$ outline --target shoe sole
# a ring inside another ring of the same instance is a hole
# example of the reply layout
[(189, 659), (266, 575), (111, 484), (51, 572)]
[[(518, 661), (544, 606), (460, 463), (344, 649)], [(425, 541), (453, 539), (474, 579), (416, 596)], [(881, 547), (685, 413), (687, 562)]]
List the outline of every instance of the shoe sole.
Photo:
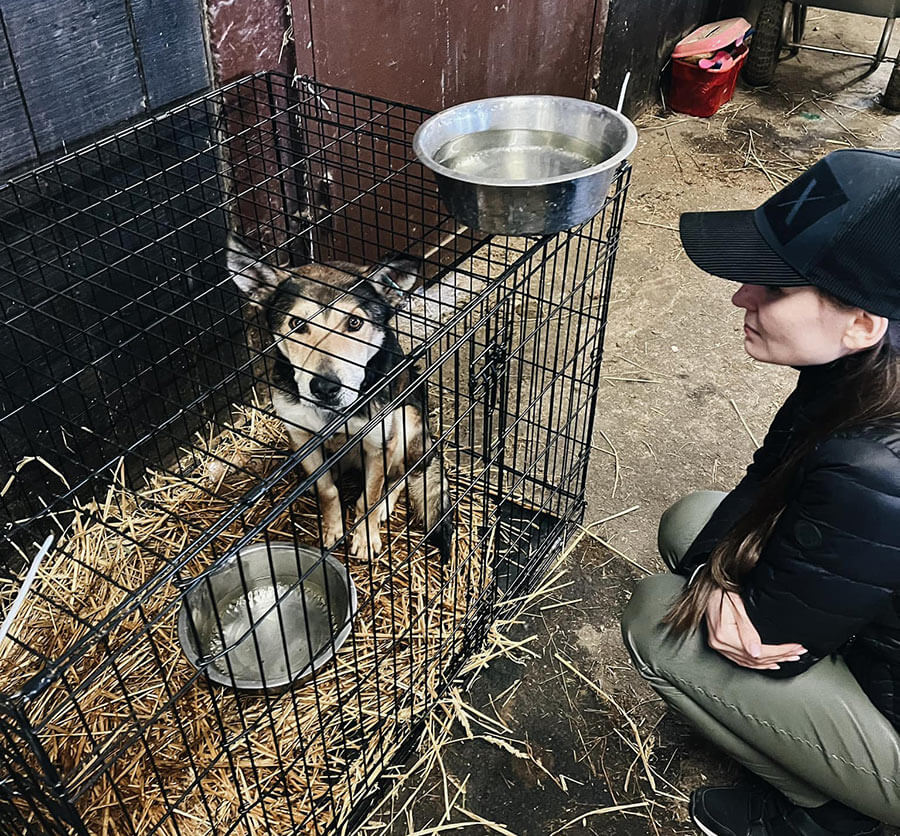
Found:
[(694, 825), (707, 836), (721, 836), (721, 834), (711, 830), (698, 820), (691, 810), (691, 820)]
[[(694, 799), (692, 798), (689, 807), (689, 815), (692, 822), (705, 836), (724, 836), (724, 834), (720, 831), (711, 830), (708, 826), (699, 821), (696, 815), (694, 807)], [(729, 829), (728, 834), (732, 833)]]

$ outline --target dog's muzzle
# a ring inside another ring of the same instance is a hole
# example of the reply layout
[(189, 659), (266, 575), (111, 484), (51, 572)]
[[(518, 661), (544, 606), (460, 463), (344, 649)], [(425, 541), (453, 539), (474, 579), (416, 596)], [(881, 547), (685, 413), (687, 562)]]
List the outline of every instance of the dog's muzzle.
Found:
[(315, 399), (324, 405), (335, 405), (339, 400), (342, 383), (336, 376), (328, 374), (329, 375), (313, 375), (309, 385), (311, 393)]

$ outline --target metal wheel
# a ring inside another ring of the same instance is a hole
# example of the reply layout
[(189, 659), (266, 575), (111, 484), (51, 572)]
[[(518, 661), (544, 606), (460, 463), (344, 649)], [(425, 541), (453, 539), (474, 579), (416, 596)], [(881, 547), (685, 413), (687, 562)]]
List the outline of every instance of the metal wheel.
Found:
[(895, 111), (900, 111), (900, 56), (896, 61), (889, 81), (882, 98), (882, 103), (885, 108)]
[(785, 0), (763, 0), (756, 25), (756, 31), (751, 42), (749, 52), (743, 70), (743, 76), (746, 82), (752, 86), (762, 86), (771, 83), (783, 41), (783, 28), (785, 20)]

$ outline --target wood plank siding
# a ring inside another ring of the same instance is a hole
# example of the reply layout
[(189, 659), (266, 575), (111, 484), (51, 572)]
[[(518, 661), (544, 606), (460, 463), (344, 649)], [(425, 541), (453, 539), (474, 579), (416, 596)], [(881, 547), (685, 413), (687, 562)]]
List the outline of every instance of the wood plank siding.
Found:
[(0, 173), (40, 156), (46, 157), (134, 117), (183, 98), (209, 85), (200, 0), (0, 0), (2, 35), (0, 42), (0, 115), (3, 119)]

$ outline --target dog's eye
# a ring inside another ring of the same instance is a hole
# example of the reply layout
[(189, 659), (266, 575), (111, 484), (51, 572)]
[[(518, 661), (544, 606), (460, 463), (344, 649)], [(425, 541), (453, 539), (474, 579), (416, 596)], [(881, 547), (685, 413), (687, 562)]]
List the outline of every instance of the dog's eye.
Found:
[(348, 318), (347, 326), (347, 330), (353, 332), (360, 330), (363, 324), (363, 320), (357, 316), (352, 316)]
[(305, 320), (299, 317), (290, 317), (288, 320), (288, 325), (291, 331), (298, 331), (302, 333), (307, 330)]

